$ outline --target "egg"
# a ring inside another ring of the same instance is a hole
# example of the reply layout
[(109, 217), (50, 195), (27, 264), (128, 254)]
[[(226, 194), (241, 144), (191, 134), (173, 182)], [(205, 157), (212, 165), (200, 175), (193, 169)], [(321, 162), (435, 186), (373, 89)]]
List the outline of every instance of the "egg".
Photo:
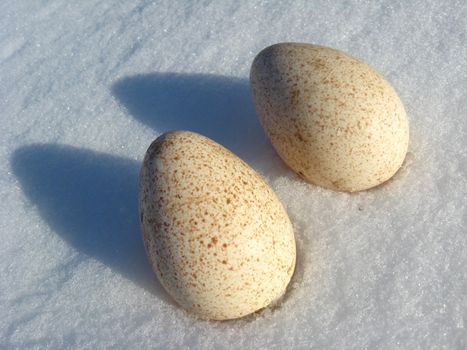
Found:
[(296, 43), (281, 43), (266, 48), (257, 55), (251, 67), (250, 78), (252, 94), (260, 121), (273, 146), (287, 165), (308, 182), (333, 190), (351, 192), (363, 190), (379, 185), (393, 176), (402, 164), (407, 151), (409, 136), (409, 127), (403, 104), (395, 91), (383, 76), (360, 60), (335, 49), (316, 45)]
[(140, 220), (146, 253), (161, 284), (179, 305), (203, 319), (216, 320), (234, 319), (247, 315), (265, 307), (277, 300), (283, 295), (294, 271), (296, 258), (295, 240), (291, 223), (285, 210), (273, 191), (257, 173), (239, 158), (222, 146), (204, 136), (188, 131), (175, 131), (164, 134), (155, 140), (148, 149), (140, 172), (139, 195)]

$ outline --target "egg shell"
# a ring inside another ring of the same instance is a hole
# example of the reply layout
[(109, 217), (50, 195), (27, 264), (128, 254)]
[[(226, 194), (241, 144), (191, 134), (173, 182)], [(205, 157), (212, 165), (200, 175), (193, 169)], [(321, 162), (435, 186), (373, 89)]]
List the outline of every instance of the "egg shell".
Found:
[(296, 251), (293, 230), (287, 214), (273, 191), (258, 174), (239, 158), (219, 144), (201, 135), (186, 131), (176, 131), (164, 134), (155, 140), (148, 149), (141, 169), (139, 194), (140, 206), (140, 219), (146, 253), (159, 280), (166, 290), (182, 307), (203, 319), (220, 320), (232, 319), (244, 316), (265, 307), (282, 296), (294, 272)]
[(251, 87), (257, 113), (267, 135), (275, 149), (288, 166), (307, 181), (333, 190), (350, 192), (363, 190), (379, 185), (393, 176), (403, 163), (408, 148), (409, 130), (405, 109), (396, 92), (380, 74), (363, 62), (337, 50), (317, 45), (294, 43), (282, 43), (268, 47), (259, 53), (252, 64), (250, 75)]

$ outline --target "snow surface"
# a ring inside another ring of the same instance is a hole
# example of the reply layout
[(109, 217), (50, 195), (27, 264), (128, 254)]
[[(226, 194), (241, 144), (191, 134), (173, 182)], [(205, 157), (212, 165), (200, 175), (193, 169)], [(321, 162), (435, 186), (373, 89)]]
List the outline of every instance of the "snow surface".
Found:
[[(0, 160), (0, 349), (181, 349), (188, 348), (221, 349), (467, 349), (467, 2), (461, 1), (199, 1), (27, 1), (3, 0), (0, 4)], [(137, 175), (146, 149), (152, 140), (169, 129), (191, 129), (208, 136), (233, 150), (264, 176), (282, 200), (294, 224), (298, 247), (298, 265), (290, 290), (280, 306), (240, 320), (224, 322), (208, 322), (195, 319), (174, 304), (155, 279), (144, 254), (137, 218)], [(337, 193), (306, 184), (291, 173), (273, 151), (257, 121), (248, 88), (249, 67), (254, 57), (264, 46), (283, 41), (309, 42), (334, 47), (366, 60), (390, 80), (406, 105), (411, 129), (411, 142), (405, 164), (392, 180), (376, 189), (356, 194)]]

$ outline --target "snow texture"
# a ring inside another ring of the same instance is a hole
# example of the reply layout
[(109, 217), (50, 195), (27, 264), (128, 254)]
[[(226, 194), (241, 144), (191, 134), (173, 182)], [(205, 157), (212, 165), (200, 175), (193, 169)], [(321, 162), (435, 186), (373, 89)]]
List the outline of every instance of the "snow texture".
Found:
[[(131, 1), (3, 0), (0, 4), (0, 172), (0, 349), (235, 349), (467, 349), (467, 5), (465, 0), (363, 1)], [(285, 299), (279, 306), (236, 321), (216, 322), (199, 321), (176, 306), (158, 284), (145, 257), (137, 217), (137, 176), (144, 153), (153, 139), (170, 128), (195, 130), (230, 148), (264, 176), (282, 200), (294, 225), (298, 247), (298, 268)], [(411, 132), (409, 152), (402, 168), (391, 181), (369, 191), (353, 194), (337, 193), (304, 183), (284, 166), (265, 137), (255, 115), (248, 84), (249, 69), (254, 56), (265, 46), (283, 41), (308, 42), (338, 48), (362, 59), (380, 71), (396, 88), (407, 109)]]

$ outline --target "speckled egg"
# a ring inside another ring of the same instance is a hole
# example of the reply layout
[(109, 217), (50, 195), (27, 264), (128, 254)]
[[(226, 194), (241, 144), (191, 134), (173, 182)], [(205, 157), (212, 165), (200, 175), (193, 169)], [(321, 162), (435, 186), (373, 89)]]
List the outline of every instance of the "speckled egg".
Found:
[(408, 147), (409, 131), (405, 110), (396, 92), (380, 74), (363, 62), (337, 50), (317, 45), (293, 43), (282, 43), (268, 47), (259, 53), (253, 62), (250, 75), (251, 87), (258, 116), (273, 146), (287, 165), (307, 181), (333, 190), (350, 192), (363, 190), (379, 185), (393, 176), (402, 164)]
[(275, 194), (260, 176), (239, 158), (219, 144), (201, 135), (186, 131), (177, 131), (164, 134), (155, 140), (148, 149), (141, 169), (139, 190), (140, 218), (145, 248), (153, 269), (164, 288), (182, 307), (203, 319), (220, 320), (232, 319), (244, 316), (265, 307), (282, 296), (294, 272), (296, 251), (293, 230), (287, 214)]

